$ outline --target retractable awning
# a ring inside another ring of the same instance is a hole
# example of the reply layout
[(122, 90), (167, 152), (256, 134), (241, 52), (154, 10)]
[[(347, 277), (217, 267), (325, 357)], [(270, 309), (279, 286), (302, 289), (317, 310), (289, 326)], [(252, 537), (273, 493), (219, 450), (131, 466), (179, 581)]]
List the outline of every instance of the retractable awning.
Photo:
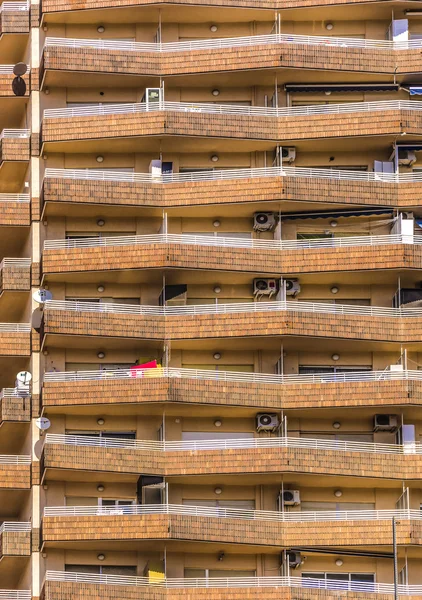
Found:
[(285, 215), (281, 215), (281, 220), (315, 219), (324, 218), (337, 218), (380, 215), (394, 215), (394, 209), (384, 208), (375, 208), (371, 209), (356, 211), (323, 211), (316, 213), (301, 212)]
[(422, 87), (412, 87), (412, 85), (409, 89), (411, 97), (413, 95), (422, 95)]
[[(297, 93), (335, 92), (389, 92), (398, 91), (401, 87), (397, 84), (369, 83), (367, 84), (334, 84), (330, 85), (310, 84), (286, 84), (284, 88), (286, 92)], [(422, 88), (413, 88), (416, 89), (422, 89)]]

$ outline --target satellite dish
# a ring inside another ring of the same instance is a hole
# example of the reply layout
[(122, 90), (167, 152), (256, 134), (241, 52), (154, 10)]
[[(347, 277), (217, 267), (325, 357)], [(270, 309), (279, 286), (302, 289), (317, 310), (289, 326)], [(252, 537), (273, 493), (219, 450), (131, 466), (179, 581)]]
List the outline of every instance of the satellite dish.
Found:
[(26, 63), (20, 62), (13, 67), (13, 72), (15, 76), (20, 77), (24, 75), (27, 71), (27, 67)]
[(22, 371), (16, 374), (16, 381), (21, 384), (25, 385), (29, 385), (32, 379), (32, 376), (30, 372), (26, 371)]
[(51, 423), (49, 419), (45, 417), (39, 417), (35, 422), (36, 426), (42, 431), (47, 430), (51, 425)]
[(16, 96), (21, 97), (25, 95), (27, 87), (25, 82), (22, 78), (18, 76), (13, 79), (12, 84), (12, 90), (15, 95)]
[(32, 295), (34, 301), (40, 304), (44, 304), (47, 300), (51, 300), (53, 298), (52, 293), (48, 290), (42, 289), (42, 288), (33, 293), (33, 297)]

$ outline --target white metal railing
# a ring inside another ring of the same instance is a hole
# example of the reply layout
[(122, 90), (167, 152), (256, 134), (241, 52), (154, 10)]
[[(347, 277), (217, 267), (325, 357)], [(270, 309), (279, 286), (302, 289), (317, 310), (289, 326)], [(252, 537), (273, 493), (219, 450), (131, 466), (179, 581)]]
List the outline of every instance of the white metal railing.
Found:
[(4, 398), (29, 398), (31, 395), (29, 386), (25, 386), (27, 385), (17, 388), (3, 388), (0, 392), (0, 400)]
[(418, 443), (406, 445), (390, 444), (367, 442), (360, 442), (306, 438), (285, 437), (216, 439), (188, 441), (163, 441), (122, 439), (79, 435), (59, 434), (46, 434), (45, 444), (52, 444), (68, 446), (117, 448), (135, 451), (140, 450), (161, 452), (182, 451), (222, 450), (231, 449), (272, 448), (299, 448), (326, 451), (351, 452), (359, 452), (377, 454), (392, 454), (397, 455), (422, 454), (422, 443)]
[(1, 193), (0, 196), (0, 202), (12, 202), (29, 203), (30, 201), (30, 195), (28, 194), (13, 194)]
[(198, 236), (186, 234), (155, 234), (151, 235), (144, 235), (109, 237), (99, 237), (76, 239), (46, 240), (44, 244), (44, 251), (62, 249), (139, 245), (169, 244), (222, 247), (228, 247), (247, 248), (267, 250), (293, 250), (361, 246), (375, 246), (397, 244), (422, 244), (422, 235), (403, 235), (397, 234), (360, 236), (303, 240), (263, 240), (252, 238), (241, 238), (219, 237), (205, 235)]
[(184, 306), (158, 306), (132, 305), (113, 303), (106, 303), (102, 304), (91, 302), (47, 300), (45, 304), (45, 309), (75, 312), (89, 312), (146, 316), (168, 317), (175, 316), (190, 316), (208, 314), (217, 314), (275, 312), (324, 313), (343, 315), (353, 315), (377, 317), (400, 318), (422, 318), (422, 308), (396, 308), (318, 303), (299, 301), (272, 301), (243, 303), (188, 305)]
[(27, 268), (31, 266), (31, 259), (29, 258), (4, 258), (0, 263), (0, 270), (8, 267), (19, 268)]
[(27, 323), (0, 323), (0, 332), (21, 333), (29, 333), (31, 330), (31, 324)]
[(3, 523), (0, 527), (0, 535), (5, 532), (30, 532), (32, 528), (30, 522), (3, 522)]
[(115, 114), (128, 114), (158, 111), (166, 111), (211, 114), (225, 114), (266, 117), (294, 117), (320, 115), (354, 113), (367, 113), (377, 111), (400, 110), (421, 111), (422, 107), (422, 101), (394, 100), (388, 101), (359, 102), (323, 105), (312, 105), (289, 108), (277, 108), (258, 106), (226, 105), (199, 103), (175, 102), (164, 101), (151, 103), (138, 103), (101, 105), (59, 109), (45, 109), (43, 115), (45, 119), (54, 118), (65, 118), (83, 116), (99, 116)]
[(30, 130), (28, 129), (3, 129), (0, 134), (0, 140), (4, 138), (29, 138), (30, 136)]
[(167, 367), (143, 370), (139, 369), (125, 369), (85, 371), (51, 372), (45, 372), (44, 377), (44, 383), (92, 381), (111, 381), (120, 379), (151, 378), (174, 378), (210, 381), (254, 383), (276, 385), (306, 385), (318, 383), (339, 383), (372, 382), (402, 380), (417, 381), (422, 381), (422, 371), (415, 370), (381, 371), (369, 371), (338, 373), (330, 373), (295, 375), (278, 375), (263, 373), (250, 373), (230, 371), (220, 371)]
[(13, 465), (30, 465), (31, 463), (31, 456), (29, 455), (0, 455), (0, 464)]
[(21, 590), (4, 590), (0, 589), (0, 600), (31, 600), (32, 596), (32, 595), (31, 591)]
[(367, 172), (314, 168), (292, 167), (285, 166), (281, 167), (251, 168), (205, 171), (201, 172), (165, 174), (157, 176), (150, 173), (128, 173), (116, 171), (101, 171), (86, 169), (73, 170), (69, 169), (60, 169), (46, 168), (44, 178), (49, 179), (109, 181), (118, 181), (135, 183), (158, 184), (168, 184), (239, 179), (271, 177), (289, 177), (315, 179), (321, 178), (323, 179), (365, 181), (393, 184), (404, 183), (417, 183), (422, 182), (422, 173), (417, 172), (406, 174)]
[(0, 4), (0, 13), (2, 12), (13, 11), (13, 12), (18, 11), (28, 11), (29, 9), (29, 3), (25, 1), (7, 1)]
[[(139, 587), (144, 586), (155, 588), (261, 588), (276, 587), (311, 588), (327, 590), (336, 590), (369, 593), (394, 594), (394, 585), (390, 584), (366, 582), (356, 582), (340, 580), (331, 580), (295, 577), (288, 576), (284, 577), (277, 576), (249, 577), (240, 578), (236, 577), (218, 578), (164, 578), (160, 580), (155, 580), (145, 577), (64, 572), (47, 570), (44, 581), (77, 583), (96, 585), (133, 586)], [(420, 595), (422, 591), (422, 585), (403, 585), (399, 584), (398, 589), (399, 595)]]
[(249, 510), (215, 507), (208, 507), (167, 504), (153, 504), (151, 505), (132, 505), (116, 507), (90, 506), (60, 506), (44, 508), (44, 517), (69, 516), (84, 516), (145, 515), (158, 514), (181, 515), (230, 519), (279, 522), (310, 522), (380, 520), (390, 520), (394, 517), (409, 520), (422, 520), (422, 511), (405, 509), (400, 510), (330, 511), (296, 511), (292, 512), (278, 511)]
[(116, 40), (82, 39), (46, 37), (44, 47), (90, 48), (100, 50), (119, 50), (129, 52), (156, 52), (160, 53), (215, 49), (245, 46), (253, 46), (275, 44), (295, 44), (315, 46), (362, 48), (385, 50), (404, 50), (422, 47), (422, 40), (395, 41), (341, 37), (319, 36), (309, 36), (285, 33), (264, 35), (198, 40), (179, 42), (157, 43), (135, 42)]

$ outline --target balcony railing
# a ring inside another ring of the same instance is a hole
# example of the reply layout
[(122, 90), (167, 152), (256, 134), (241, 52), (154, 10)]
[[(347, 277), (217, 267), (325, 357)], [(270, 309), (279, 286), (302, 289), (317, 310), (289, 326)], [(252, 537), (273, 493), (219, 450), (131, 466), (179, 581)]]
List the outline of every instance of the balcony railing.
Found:
[(375, 454), (392, 454), (397, 455), (422, 454), (422, 443), (415, 443), (402, 445), (394, 444), (354, 442), (350, 441), (287, 437), (256, 438), (183, 441), (168, 441), (113, 439), (92, 436), (59, 434), (46, 434), (45, 444), (53, 444), (69, 446), (113, 448), (125, 449), (130, 451), (181, 452), (192, 451), (238, 449), (265, 448), (298, 448), (327, 451), (352, 452), (361, 452)]
[(32, 596), (32, 595), (31, 591), (21, 590), (0, 590), (0, 600), (31, 600)]
[(10, 138), (14, 139), (19, 138), (29, 138), (30, 136), (30, 130), (28, 129), (3, 129), (0, 134), (0, 140), (4, 138)]
[(29, 9), (29, 3), (24, 1), (23, 2), (17, 1), (16, 2), (12, 1), (11, 2), (8, 1), (4, 2), (0, 5), (0, 13), (2, 12), (13, 11), (11, 12), (20, 11), (28, 11)]
[(422, 512), (418, 510), (403, 509), (392, 510), (316, 511), (310, 512), (306, 511), (286, 512), (251, 510), (241, 510), (228, 508), (165, 504), (153, 504), (151, 505), (135, 505), (116, 507), (80, 506), (60, 506), (44, 508), (44, 517), (78, 516), (93, 516), (136, 515), (141, 516), (155, 514), (183, 515), (199, 517), (209, 517), (225, 519), (235, 519), (280, 522), (322, 522), (335, 521), (390, 520), (394, 517), (398, 519), (417, 520), (422, 520)]
[(45, 119), (54, 118), (68, 118), (82, 116), (100, 116), (116, 114), (128, 114), (158, 111), (168, 111), (190, 113), (243, 115), (247, 116), (270, 117), (295, 117), (302, 116), (375, 112), (373, 111), (406, 110), (417, 111), (422, 110), (422, 102), (402, 100), (390, 100), (392, 101), (363, 102), (323, 105), (313, 105), (289, 108), (275, 108), (258, 106), (224, 105), (200, 103), (174, 102), (167, 101), (148, 103), (114, 104), (109, 105), (85, 106), (73, 108), (57, 109), (45, 109), (43, 115)]
[(25, 203), (29, 203), (30, 201), (30, 195), (28, 194), (9, 194), (4, 193), (0, 194), (0, 202), (10, 202)]
[[(128, 586), (162, 588), (263, 588), (274, 587), (313, 588), (331, 591), (336, 590), (367, 593), (394, 594), (394, 584), (356, 582), (337, 580), (329, 580), (295, 577), (276, 577), (214, 578), (164, 578), (160, 580), (154, 580), (146, 577), (107, 575), (53, 571), (46, 571), (45, 581), (56, 582), (63, 582), (99, 585)], [(403, 585), (399, 584), (398, 591), (400, 595), (416, 596), (422, 594), (422, 585)]]
[(3, 388), (0, 392), (0, 401), (4, 398), (28, 398), (31, 396), (30, 387), (28, 386), (23, 386), (18, 388)]
[(30, 522), (4, 522), (0, 527), (0, 535), (6, 532), (27, 532), (31, 531), (32, 527)]
[(384, 50), (405, 50), (422, 47), (422, 40), (394, 41), (354, 38), (322, 36), (307, 36), (286, 33), (201, 40), (196, 40), (185, 42), (155, 43), (135, 42), (116, 40), (82, 39), (46, 37), (44, 48), (54, 46), (74, 48), (89, 48), (105, 50), (118, 50), (128, 52), (151, 52), (168, 53), (199, 50), (208, 50), (226, 48), (267, 45), (274, 44), (298, 44), (310, 46), (322, 46), (348, 48), (364, 48)]
[(99, 237), (76, 239), (48, 240), (44, 241), (44, 250), (52, 250), (78, 248), (86, 248), (120, 246), (137, 245), (170, 244), (205, 246), (246, 248), (268, 250), (292, 250), (365, 246), (375, 246), (397, 244), (422, 244), (422, 235), (389, 235), (345, 237), (308, 240), (262, 240), (250, 238), (236, 238), (208, 236), (198, 236), (186, 234), (156, 234), (152, 235), (121, 236), (115, 237)]
[(27, 268), (31, 266), (31, 259), (29, 258), (4, 258), (0, 263), (0, 270), (4, 268), (10, 267), (17, 268)]
[(365, 172), (316, 168), (291, 167), (283, 166), (284, 167), (250, 168), (220, 170), (186, 173), (180, 173), (166, 174), (157, 176), (149, 173), (128, 173), (116, 171), (110, 171), (58, 169), (46, 168), (44, 179), (54, 178), (68, 180), (119, 181), (124, 182), (154, 184), (168, 184), (192, 182), (246, 179), (269, 177), (289, 177), (313, 179), (320, 178), (334, 180), (345, 180), (400, 184), (407, 183), (418, 183), (422, 181), (422, 173), (415, 172), (408, 174)]
[(29, 455), (0, 455), (0, 464), (9, 465), (30, 465), (31, 463), (31, 456)]
[(23, 323), (0, 323), (0, 333), (29, 333), (31, 330), (31, 324)]
[(209, 304), (178, 306), (141, 306), (113, 303), (106, 303), (102, 304), (89, 302), (47, 300), (45, 304), (45, 309), (78, 312), (89, 312), (163, 317), (200, 315), (209, 314), (218, 314), (276, 312), (315, 313), (321, 314), (352, 315), (395, 318), (422, 318), (422, 308), (395, 308), (321, 303), (286, 301), (278, 301), (219, 304)]
[(45, 372), (44, 377), (44, 383), (92, 381), (110, 381), (123, 379), (152, 378), (167, 378), (188, 379), (223, 382), (237, 382), (284, 385), (302, 385), (320, 383), (343, 383), (393, 381), (397, 380), (422, 381), (422, 371), (414, 370), (345, 372), (347, 373), (331, 373), (296, 375), (276, 375), (264, 373), (249, 373), (230, 371), (217, 371), (181, 368), (163, 367), (165, 368), (149, 369), (144, 371), (127, 369), (66, 372)]

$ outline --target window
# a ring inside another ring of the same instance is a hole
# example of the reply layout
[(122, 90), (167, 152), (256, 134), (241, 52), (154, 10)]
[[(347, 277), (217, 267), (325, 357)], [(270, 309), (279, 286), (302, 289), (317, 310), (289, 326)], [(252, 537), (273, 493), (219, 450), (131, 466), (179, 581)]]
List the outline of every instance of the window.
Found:
[(364, 503), (332, 502), (324, 502), (302, 501), (301, 504), (301, 510), (314, 512), (321, 511), (336, 511), (359, 510), (363, 511), (375, 509), (375, 503)]
[(244, 239), (251, 239), (252, 235), (252, 232), (219, 232), (215, 231), (203, 232), (194, 232), (184, 231), (183, 234), (186, 235), (196, 236), (217, 237), (224, 237)]
[(205, 500), (203, 499), (199, 500), (191, 499), (183, 499), (182, 502), (183, 505), (191, 506), (208, 507), (215, 507), (230, 508), (242, 510), (255, 510), (255, 500), (223, 500), (209, 499)]
[(182, 368), (202, 370), (224, 371), (241, 372), (254, 372), (254, 365), (250, 364), (237, 364), (231, 365), (217, 364), (183, 364)]
[(73, 565), (65, 564), (65, 572), (77, 573), (98, 574), (120, 575), (125, 576), (137, 576), (137, 567), (135, 566), (92, 565)]
[(206, 569), (188, 568), (184, 568), (184, 578), (197, 578), (201, 579), (218, 578), (228, 578), (232, 577), (235, 578), (254, 577), (256, 575), (256, 571), (252, 570), (226, 570)]
[(136, 440), (136, 432), (118, 431), (90, 431), (66, 430), (66, 434), (69, 435), (85, 436), (102, 438), (107, 439), (121, 439)]
[(133, 506), (135, 503), (135, 501), (131, 499), (110, 499), (98, 498), (98, 504), (99, 506), (108, 507), (114, 507)]
[(327, 580), (340, 580), (350, 582), (356, 582), (375, 583), (375, 574), (371, 573), (332, 573), (310, 572), (302, 573), (302, 578), (309, 578)]
[(253, 438), (255, 433), (251, 432), (220, 432), (208, 431), (204, 432), (192, 431), (183, 431), (182, 434), (182, 441), (203, 440), (228, 439), (238, 439)]
[(345, 373), (349, 373), (365, 371), (371, 371), (373, 367), (369, 366), (341, 366), (337, 367), (333, 366), (311, 366), (299, 365), (299, 374), (326, 374)]
[(131, 236), (137, 233), (134, 231), (119, 231), (115, 232), (111, 231), (103, 232), (88, 232), (67, 231), (65, 238), (68, 240), (77, 239), (101, 238), (118, 237)]
[(370, 306), (370, 299), (350, 299), (328, 298), (318, 299), (310, 298), (300, 299), (299, 297), (298, 302), (304, 301), (305, 302), (317, 303), (347, 305)]

